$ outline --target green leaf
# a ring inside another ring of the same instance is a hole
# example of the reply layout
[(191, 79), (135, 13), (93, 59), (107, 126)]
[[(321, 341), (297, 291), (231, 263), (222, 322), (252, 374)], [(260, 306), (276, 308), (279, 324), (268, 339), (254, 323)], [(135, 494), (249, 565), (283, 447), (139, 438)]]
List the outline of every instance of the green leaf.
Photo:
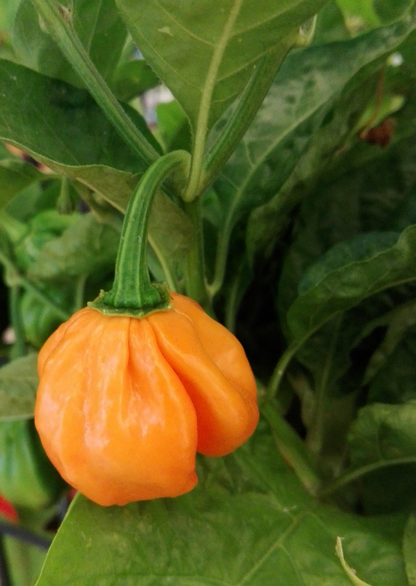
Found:
[[(149, 223), (149, 231), (148, 236), (150, 245), (159, 262), (161, 271), (160, 280), (167, 280), (169, 287), (176, 291), (178, 287), (177, 279), (183, 277), (182, 271), (184, 257), (191, 247), (194, 240), (194, 230), (191, 222), (184, 212), (177, 206), (166, 196), (159, 192), (153, 201)], [(158, 280), (159, 276), (155, 275)]]
[(2, 159), (0, 162), (0, 209), (4, 208), (10, 200), (25, 188), (44, 177), (33, 165), (16, 159)]
[[(73, 26), (95, 65), (106, 80), (111, 77), (119, 61), (124, 44), (126, 40), (127, 32), (120, 18), (113, 0), (72, 0), (69, 4), (68, 0), (60, 3), (67, 7), (70, 3)], [(60, 79), (79, 87), (85, 87), (83, 80), (76, 74), (52, 38), (45, 31), (31, 0), (22, 0), (19, 5), (14, 24), (14, 47), (18, 59), (21, 64), (47, 76)]]
[(191, 151), (191, 137), (189, 124), (185, 114), (176, 100), (168, 103), (162, 103), (157, 106), (157, 134), (161, 137), (161, 141), (164, 145), (167, 152), (180, 149)]
[[(339, 261), (338, 248), (329, 255), (327, 272), (325, 256), (311, 276), (304, 280), (310, 280), (310, 288), (298, 297), (289, 310), (287, 319), (293, 343), (300, 346), (308, 337), (332, 317), (353, 307), (370, 296), (395, 286), (414, 281), (416, 277), (416, 226), (411, 226), (404, 230), (394, 245), (386, 247), (386, 242), (381, 242), (379, 248), (375, 242), (374, 251), (363, 259), (360, 251), (361, 237), (356, 243), (352, 242), (350, 246), (346, 244), (340, 247), (341, 253), (346, 255), (349, 247), (349, 256), (345, 256), (346, 263), (336, 268), (332, 263), (335, 256)], [(388, 236), (387, 242), (392, 238)]]
[(395, 0), (393, 3), (388, 0), (337, 0), (338, 4), (344, 13), (347, 25), (352, 33), (358, 33), (365, 29), (371, 28), (391, 23), (404, 17), (411, 9), (414, 5), (414, 0)]
[[(368, 365), (365, 382), (371, 376), (368, 392), (368, 402), (402, 403), (416, 398), (416, 387), (414, 383), (416, 379), (416, 331), (414, 327), (397, 344), (394, 348), (391, 348), (390, 330), (388, 329), (384, 340), (373, 355)], [(375, 375), (373, 368), (379, 369)]]
[(315, 32), (313, 39), (313, 43), (314, 45), (327, 43), (349, 39), (350, 36), (346, 28), (344, 19), (342, 13), (336, 3), (337, 2), (329, 2), (318, 14)]
[(407, 578), (409, 582), (409, 586), (416, 586), (416, 561), (415, 557), (416, 545), (416, 519), (413, 513), (409, 518), (405, 528), (403, 543), (403, 551), (405, 562)]
[[(147, 165), (131, 152), (86, 90), (79, 90), (60, 81), (48, 78), (23, 67), (6, 61), (0, 61), (0, 138), (21, 148), (55, 171), (78, 181), (99, 192), (117, 208), (123, 210), (139, 177), (146, 169)], [(154, 146), (158, 148), (142, 117), (133, 110), (129, 109), (130, 114), (142, 132)]]
[(26, 586), (34, 584), (39, 575), (46, 556), (46, 552), (38, 547), (23, 543), (17, 539), (10, 537), (5, 537), (4, 542), (6, 555), (9, 562), (13, 586)]
[(400, 510), (405, 511), (413, 510), (415, 503), (416, 479), (416, 444), (415, 435), (416, 401), (410, 401), (403, 405), (387, 405), (379, 403), (367, 406), (360, 410), (357, 420), (352, 425), (349, 439), (351, 467), (346, 470), (341, 478), (360, 480), (359, 486), (362, 505), (367, 513), (382, 513)]
[(254, 71), (256, 61), (292, 34), (325, 3), (321, 0), (284, 0), (278, 6), (264, 0), (260, 2), (252, 0), (226, 0), (219, 8), (207, 0), (203, 0), (196, 5), (188, 4), (172, 4), (166, 0), (160, 3), (144, 1), (117, 0), (117, 4), (132, 36), (148, 62), (175, 96), (188, 116), (194, 131), (202, 125), (209, 129), (243, 89)]
[[(283, 327), (286, 334), (286, 313), (297, 296), (298, 284), (308, 268), (337, 243), (350, 240), (360, 233), (387, 231), (399, 231), (416, 222), (416, 210), (414, 202), (414, 187), (416, 180), (416, 169), (413, 163), (416, 152), (416, 141), (413, 135), (384, 150), (366, 145), (357, 145), (347, 156), (342, 158), (330, 175), (324, 174), (308, 196), (303, 199), (295, 223), (293, 240), (285, 257), (279, 284), (278, 305)], [(266, 205), (253, 215), (249, 226), (259, 250), (263, 252), (265, 233), (269, 230), (270, 242), (275, 242), (277, 217), (273, 215), (272, 205)], [(409, 111), (399, 123), (400, 127), (408, 128), (414, 116)], [(254, 234), (255, 220), (264, 229)], [(368, 315), (365, 319), (380, 318), (380, 315)], [(294, 185), (295, 194), (300, 190)], [(385, 327), (389, 322), (378, 325)], [(309, 181), (304, 177), (306, 186)]]
[(314, 179), (327, 165), (344, 143), (374, 90), (373, 83), (363, 91), (361, 76), (371, 77), (379, 59), (393, 50), (416, 27), (416, 20), (410, 24), (393, 26), (356, 39), (325, 45), (319, 45), (292, 52), (284, 62), (269, 93), (252, 125), (215, 185), (224, 209), (220, 247), (225, 249), (233, 227), (242, 215), (260, 206), (250, 217), (247, 238), (251, 259), (257, 251), (264, 253), (269, 243), (275, 244), (293, 206), (297, 204)]
[(341, 476), (334, 481), (323, 493), (333, 492), (355, 481), (360, 480), (356, 487), (361, 506), (366, 514), (377, 514), (401, 510), (408, 511), (414, 507), (416, 486), (416, 440), (414, 432), (416, 419), (416, 400), (402, 405), (389, 405), (378, 403), (366, 406), (359, 411), (358, 416), (351, 426), (348, 440), (350, 465)]
[(412, 300), (404, 304), (400, 305), (384, 316), (375, 321), (370, 327), (379, 327), (383, 325), (387, 326), (386, 334), (382, 342), (372, 356), (367, 367), (365, 377), (363, 383), (366, 385), (385, 364), (401, 343), (407, 334), (414, 330), (416, 325), (416, 301)]
[(277, 455), (270, 438), (263, 441), (255, 440), (225, 459), (202, 460), (198, 470), (200, 483), (194, 491), (180, 498), (135, 503), (122, 507), (101, 508), (81, 496), (75, 500), (50, 550), (37, 586), (74, 586), (85, 582), (102, 586), (145, 584), (149, 586), (163, 586), (175, 583), (204, 586), (218, 584), (255, 586), (259, 585), (290, 586), (348, 586), (350, 582), (334, 554), (336, 537), (343, 536), (346, 558), (362, 578), (380, 586), (407, 586), (401, 554), (402, 519), (395, 517), (364, 519), (316, 503), (303, 490), (291, 471)]
[(14, 16), (17, 8), (16, 0), (3, 0), (0, 7), (0, 22), (1, 24), (0, 29), (2, 32), (11, 30)]
[(39, 383), (39, 379), (37, 371), (37, 354), (29, 354), (29, 355), (15, 360), (7, 364), (0, 369), (0, 420), (24, 419), (28, 419), (33, 417), (37, 387)]
[(364, 467), (380, 468), (394, 464), (407, 463), (416, 463), (416, 438), (414, 432), (416, 424), (416, 401), (410, 401), (403, 405), (395, 405), (377, 404), (369, 405), (361, 409), (357, 418), (351, 427), (349, 439), (350, 453), (350, 460), (353, 468)]
[(28, 278), (34, 281), (65, 281), (74, 277), (93, 273), (104, 274), (113, 268), (117, 252), (120, 234), (111, 227), (98, 223), (91, 213), (82, 216), (75, 222), (58, 238), (51, 240), (44, 245), (38, 257), (28, 269)]

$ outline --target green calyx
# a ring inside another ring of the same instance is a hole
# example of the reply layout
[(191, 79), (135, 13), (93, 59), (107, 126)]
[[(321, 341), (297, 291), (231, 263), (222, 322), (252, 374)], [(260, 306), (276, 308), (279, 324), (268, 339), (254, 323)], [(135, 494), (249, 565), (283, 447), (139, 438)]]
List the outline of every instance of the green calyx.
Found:
[(116, 307), (111, 304), (110, 292), (107, 293), (101, 289), (99, 296), (92, 302), (88, 302), (88, 306), (99, 311), (105, 315), (122, 316), (138, 318), (142, 318), (147, 316), (152, 313), (159, 311), (164, 311), (173, 308), (170, 292), (166, 283), (153, 283), (153, 287), (155, 291), (155, 301), (148, 305), (143, 306), (139, 308), (129, 307)]
[(167, 283), (152, 283), (149, 276), (147, 256), (147, 234), (151, 207), (155, 195), (167, 177), (175, 171), (180, 170), (188, 171), (190, 154), (185, 151), (174, 151), (158, 159), (146, 172), (131, 196), (124, 220), (116, 263), (114, 283), (112, 289), (107, 292), (102, 291), (97, 299), (87, 305), (99, 311), (105, 315), (124, 316), (142, 318), (156, 311), (164, 311), (172, 308), (172, 303)]

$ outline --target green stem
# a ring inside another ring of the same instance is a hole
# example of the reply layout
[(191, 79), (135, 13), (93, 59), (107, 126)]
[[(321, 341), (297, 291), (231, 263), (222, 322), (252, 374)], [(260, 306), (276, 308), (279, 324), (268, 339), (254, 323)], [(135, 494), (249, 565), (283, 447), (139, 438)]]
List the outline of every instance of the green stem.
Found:
[(10, 321), (15, 335), (15, 342), (13, 348), (13, 358), (15, 359), (26, 355), (27, 352), (26, 345), (25, 335), (21, 311), (20, 303), (21, 289), (17, 284), (9, 288)]
[(160, 156), (144, 137), (124, 110), (91, 60), (88, 53), (85, 49), (76, 33), (72, 24), (72, 16), (69, 9), (59, 5), (55, 0), (32, 0), (48, 31), (60, 48), (63, 53), (80, 77), (86, 84), (89, 90), (110, 121), (122, 137), (137, 155), (149, 165)]
[(317, 472), (311, 456), (302, 440), (294, 430), (277, 411), (276, 407), (267, 401), (261, 406), (261, 411), (263, 415), (267, 420), (271, 428), (274, 439), (280, 452), (283, 457), (293, 469), (299, 479), (310, 494), (316, 495), (321, 484), (321, 480)]
[(188, 183), (182, 197), (185, 202), (191, 202), (201, 193), (200, 186), (200, 182), (203, 166), (207, 136), (210, 128), (210, 117), (214, 92), (217, 81), (220, 68), (223, 61), (227, 46), (235, 24), (243, 4), (243, 0), (236, 0), (231, 7), (228, 13), (228, 17), (221, 36), (215, 46), (209, 66), (205, 76), (204, 85), (201, 94), (201, 100), (199, 107), (193, 144), (192, 160)]
[(209, 186), (224, 166), (244, 135), (259, 109), (281, 64), (289, 49), (290, 43), (280, 45), (272, 52), (260, 59), (251, 78), (219, 137), (207, 155), (199, 188), (201, 193)]
[(230, 239), (230, 231), (223, 229), (219, 236), (218, 240), (215, 263), (215, 270), (213, 280), (207, 287), (207, 288), (212, 299), (221, 288), (224, 280), (228, 255), (227, 256)]
[(267, 395), (267, 399), (271, 399), (277, 396), (279, 390), (280, 384), (282, 380), (288, 365), (300, 346), (296, 344), (288, 347), (279, 360), (272, 375), (269, 385)]
[(188, 296), (196, 301), (211, 315), (212, 311), (206, 285), (204, 273), (204, 254), (203, 235), (201, 211), (201, 201), (198, 199), (192, 202), (183, 204), (185, 211), (193, 226), (195, 235), (192, 247), (188, 252), (186, 260), (185, 269), (186, 291)]
[(366, 465), (351, 471), (347, 471), (341, 476), (336, 479), (319, 490), (319, 497), (326, 497), (333, 494), (352, 482), (356, 481), (363, 476), (384, 468), (393, 466), (415, 464), (415, 456), (410, 457), (405, 457), (390, 461), (386, 460), (381, 461)]
[(147, 245), (147, 237), (150, 212), (154, 197), (164, 180), (174, 171), (180, 167), (186, 167), (189, 163), (189, 153), (182, 151), (175, 151), (160, 158), (147, 170), (130, 199), (123, 225), (118, 253), (116, 261), (114, 285), (108, 293), (102, 292), (97, 300), (88, 305), (108, 315), (126, 315), (134, 317), (143, 317), (154, 311), (167, 310), (171, 305), (170, 296), (166, 284), (155, 284), (151, 282), (148, 268)]
[(75, 299), (73, 311), (75, 312), (79, 310), (84, 307), (84, 301), (85, 287), (88, 276), (87, 274), (81, 274), (77, 279), (76, 284), (75, 295)]
[(318, 459), (323, 450), (327, 431), (326, 427), (328, 423), (327, 411), (328, 391), (328, 383), (334, 354), (336, 350), (338, 338), (340, 334), (340, 329), (342, 322), (342, 313), (335, 320), (331, 336), (330, 343), (326, 345), (326, 353), (321, 358), (321, 362), (322, 366), (320, 376), (315, 388), (315, 405), (312, 419), (313, 423), (308, 432), (306, 440), (307, 446)]

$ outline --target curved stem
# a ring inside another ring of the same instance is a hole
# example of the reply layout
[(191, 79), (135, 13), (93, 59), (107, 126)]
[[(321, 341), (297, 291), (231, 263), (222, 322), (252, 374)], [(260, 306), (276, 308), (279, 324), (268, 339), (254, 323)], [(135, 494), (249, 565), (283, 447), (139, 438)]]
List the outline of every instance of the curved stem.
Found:
[(278, 394), (279, 387), (288, 365), (300, 346), (296, 344), (288, 347), (279, 360), (272, 375), (269, 385), (267, 393), (267, 399), (271, 399)]
[(76, 33), (72, 25), (72, 16), (67, 8), (61, 6), (54, 0), (32, 0), (48, 31), (79, 76), (83, 79), (91, 93), (110, 121), (115, 127), (123, 138), (140, 158), (149, 164), (156, 160), (159, 155), (153, 147), (141, 133), (119, 103), (103, 78), (94, 65)]
[(123, 225), (116, 263), (114, 283), (112, 289), (106, 293), (102, 293), (98, 299), (88, 305), (107, 314), (127, 315), (137, 317), (143, 317), (154, 311), (163, 310), (172, 307), (169, 292), (165, 284), (153, 284), (150, 279), (147, 254), (147, 237), (150, 212), (154, 197), (166, 177), (179, 167), (187, 166), (189, 162), (189, 154), (185, 151), (175, 151), (160, 158), (150, 167), (141, 180), (130, 199)]
[(270, 426), (279, 451), (288, 464), (291, 466), (299, 479), (310, 494), (316, 495), (321, 484), (321, 479), (317, 472), (311, 456), (302, 440), (294, 430), (278, 412), (275, 406), (274, 406), (267, 400), (261, 407), (261, 412), (267, 420)]

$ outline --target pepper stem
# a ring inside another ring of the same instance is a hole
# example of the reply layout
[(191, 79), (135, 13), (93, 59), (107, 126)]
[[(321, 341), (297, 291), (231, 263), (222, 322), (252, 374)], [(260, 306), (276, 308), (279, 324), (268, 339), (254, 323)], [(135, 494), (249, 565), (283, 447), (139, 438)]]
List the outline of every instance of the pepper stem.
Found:
[(130, 198), (123, 224), (115, 269), (115, 276), (112, 289), (108, 292), (102, 291), (97, 299), (87, 305), (107, 315), (121, 315), (133, 317), (144, 317), (152, 312), (165, 310), (172, 307), (169, 291), (166, 283), (152, 283), (149, 276), (147, 253), (147, 237), (149, 217), (154, 196), (168, 175), (180, 167), (186, 167), (189, 163), (189, 154), (185, 151), (175, 151), (160, 158), (147, 170)]

